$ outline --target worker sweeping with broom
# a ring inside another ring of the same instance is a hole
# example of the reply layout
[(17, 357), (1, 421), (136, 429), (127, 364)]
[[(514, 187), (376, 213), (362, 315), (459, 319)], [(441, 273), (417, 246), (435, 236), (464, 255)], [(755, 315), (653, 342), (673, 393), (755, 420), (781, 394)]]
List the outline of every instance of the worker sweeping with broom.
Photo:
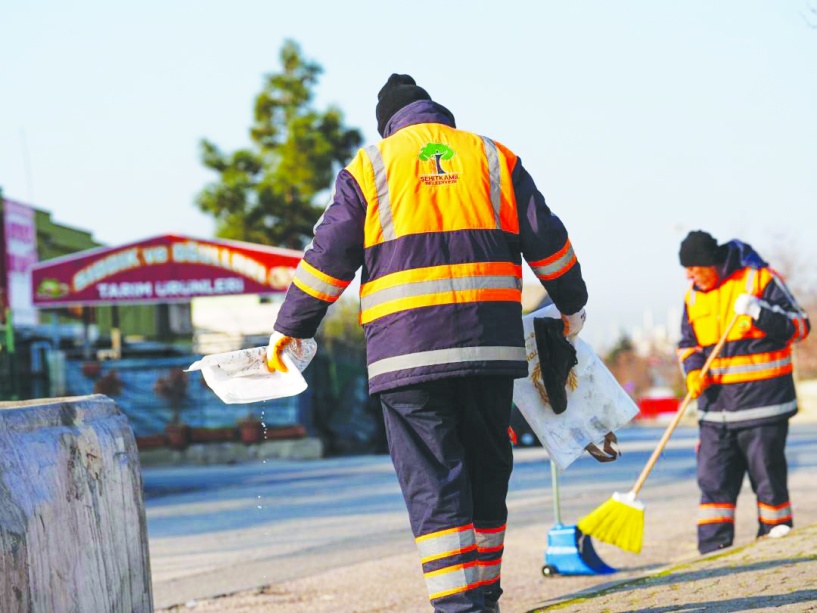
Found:
[(698, 514), (698, 549), (702, 554), (729, 546), (733, 543), (735, 506), (744, 476), (748, 472), (757, 501), (758, 536), (784, 536), (793, 524), (787, 482), (787, 466), (784, 452), (789, 418), (797, 412), (791, 352), (792, 344), (805, 338), (810, 330), (810, 321), (782, 280), (750, 246), (737, 240), (721, 245), (707, 232), (693, 231), (682, 241), (679, 257), (692, 284), (686, 295), (678, 355), (685, 373), (688, 392), (677, 413), (629, 494), (618, 494), (578, 523), (579, 530), (629, 551), (640, 552), (643, 535), (644, 506), (636, 497), (691, 400), (698, 399), (700, 419), (700, 446), (698, 454), (698, 482), (701, 492)]

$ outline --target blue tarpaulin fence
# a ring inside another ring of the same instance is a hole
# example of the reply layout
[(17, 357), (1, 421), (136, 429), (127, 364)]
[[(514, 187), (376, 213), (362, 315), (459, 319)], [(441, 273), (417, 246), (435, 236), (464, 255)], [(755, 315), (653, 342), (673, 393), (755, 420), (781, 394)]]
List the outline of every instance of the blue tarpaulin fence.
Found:
[(192, 355), (168, 358), (130, 359), (97, 362), (71, 361), (66, 362), (66, 384), (68, 396), (105, 393), (114, 399), (128, 418), (137, 437), (163, 433), (166, 425), (172, 421), (174, 412), (171, 401), (156, 391), (158, 379), (187, 382), (175, 388), (180, 390), (176, 404), (181, 421), (193, 427), (208, 428), (231, 427), (250, 413), (272, 427), (300, 423), (301, 403), (310, 397), (293, 397), (248, 404), (229, 405), (222, 402), (205, 383), (200, 372), (179, 373), (201, 356)]

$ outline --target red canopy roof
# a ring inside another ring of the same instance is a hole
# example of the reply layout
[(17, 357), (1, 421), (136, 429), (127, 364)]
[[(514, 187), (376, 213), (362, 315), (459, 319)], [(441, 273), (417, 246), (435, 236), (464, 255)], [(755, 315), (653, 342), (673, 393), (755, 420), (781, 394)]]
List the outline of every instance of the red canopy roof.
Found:
[(298, 251), (242, 242), (217, 239), (200, 239), (168, 234), (117, 247), (92, 249), (36, 264), (32, 271), (33, 301), (36, 307), (42, 308), (78, 305), (156, 303), (189, 301), (192, 297), (249, 294), (270, 294), (286, 291), (303, 254)]

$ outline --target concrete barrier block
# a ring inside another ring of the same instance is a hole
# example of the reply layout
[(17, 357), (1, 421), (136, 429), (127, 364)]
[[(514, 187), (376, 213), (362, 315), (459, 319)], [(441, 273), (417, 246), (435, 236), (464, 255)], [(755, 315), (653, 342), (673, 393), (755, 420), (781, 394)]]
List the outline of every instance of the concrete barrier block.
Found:
[(147, 533), (139, 458), (134, 437), (126, 418), (110, 398), (100, 395), (0, 403), (0, 611), (45, 613), (146, 612), (153, 611)]

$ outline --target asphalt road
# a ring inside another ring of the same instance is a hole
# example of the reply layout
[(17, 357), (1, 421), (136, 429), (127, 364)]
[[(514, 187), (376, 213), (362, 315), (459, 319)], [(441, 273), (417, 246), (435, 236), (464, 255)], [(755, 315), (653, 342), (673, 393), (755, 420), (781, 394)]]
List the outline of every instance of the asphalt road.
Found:
[[(384, 558), (411, 547), (411, 538), (403, 500), (388, 456), (362, 456), (308, 461), (269, 460), (233, 466), (144, 469), (144, 478), (155, 604), (162, 607), (195, 599), (291, 581)], [(640, 496), (650, 498), (648, 532), (683, 533), (684, 539), (667, 537), (667, 545), (646, 548), (638, 564), (601, 544), (600, 554), (616, 566), (629, 565), (633, 571), (695, 550), (686, 524), (697, 503), (694, 450), (697, 439), (697, 428), (678, 428)], [(601, 465), (585, 455), (560, 476), (563, 521), (569, 524), (607, 499), (613, 491), (628, 491), (663, 431), (663, 427), (629, 427), (618, 432), (623, 454), (619, 461)], [(520, 448), (515, 451), (515, 465), (509, 492), (509, 527), (521, 534), (527, 529), (543, 537), (531, 546), (544, 552), (546, 529), (554, 523), (550, 476), (546, 453), (540, 448)], [(817, 464), (817, 424), (793, 425), (787, 449), (793, 484), (802, 483)], [(817, 511), (807, 511), (811, 519), (817, 519)], [(798, 512), (797, 497), (793, 494), (796, 516)], [(743, 523), (752, 522), (749, 511)]]

